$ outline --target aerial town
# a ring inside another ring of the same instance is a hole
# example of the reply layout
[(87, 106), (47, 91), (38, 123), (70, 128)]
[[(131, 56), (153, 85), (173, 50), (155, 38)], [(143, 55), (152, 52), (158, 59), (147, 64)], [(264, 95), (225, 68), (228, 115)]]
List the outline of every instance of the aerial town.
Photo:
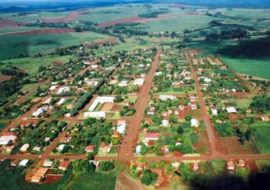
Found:
[[(0, 101), (0, 179), (0, 189), (75, 189), (218, 189), (227, 189), (231, 185), (236, 189), (256, 189), (257, 182), (266, 183), (265, 188), (269, 188), (270, 146), (270, 72), (269, 64), (260, 66), (252, 73), (247, 66), (241, 65), (240, 71), (235, 67), (227, 63), (233, 59), (214, 52), (204, 51), (208, 48), (195, 43), (199, 39), (190, 32), (184, 32), (184, 37), (194, 41), (195, 46), (184, 44), (188, 42), (178, 33), (153, 32), (151, 37), (143, 33), (130, 35), (125, 33), (125, 37), (116, 35), (118, 30), (128, 31), (130, 26), (140, 27), (129, 23), (146, 23), (157, 22), (156, 18), (146, 18), (142, 21), (138, 19), (130, 22), (124, 18), (106, 23), (101, 21), (94, 34), (99, 40), (89, 42), (85, 41), (77, 45), (57, 48), (55, 52), (26, 56), (7, 58), (7, 52), (0, 55), (2, 63), (0, 67), (1, 96)], [(11, 31), (13, 23), (2, 20), (10, 13), (0, 13), (0, 38), (24, 36), (41, 34), (28, 34), (23, 30), (11, 35), (4, 26), (9, 25)], [(168, 9), (184, 11), (188, 15), (201, 15), (204, 8), (185, 7), (181, 9), (175, 4)], [(270, 11), (267, 12), (268, 31), (265, 35), (269, 47)], [(71, 20), (86, 14), (84, 10), (80, 12), (72, 12), (67, 16), (75, 16)], [(159, 13), (158, 18), (169, 19), (173, 16), (166, 13)], [(67, 20), (55, 21), (48, 20), (48, 23), (61, 24), (70, 22), (66, 16)], [(157, 4), (151, 8), (163, 10), (169, 5)], [(241, 38), (234, 37), (230, 43), (238, 43)], [(75, 34), (86, 35), (87, 32), (76, 31)], [(128, 5), (117, 5), (119, 10)], [(50, 43), (50, 39), (44, 39), (43, 43)], [(131, 43), (137, 43), (134, 47), (128, 48)], [(29, 22), (27, 27), (38, 24)], [(259, 37), (250, 36), (253, 40)], [(62, 35), (62, 31), (54, 35)], [(221, 23), (214, 26), (221, 27)]]

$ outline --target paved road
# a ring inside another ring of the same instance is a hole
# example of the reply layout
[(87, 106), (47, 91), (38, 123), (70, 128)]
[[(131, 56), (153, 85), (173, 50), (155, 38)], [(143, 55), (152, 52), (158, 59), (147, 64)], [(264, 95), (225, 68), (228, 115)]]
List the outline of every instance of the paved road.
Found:
[(128, 156), (132, 157), (133, 155), (133, 147), (136, 143), (139, 133), (139, 131), (140, 125), (144, 115), (144, 111), (148, 101), (152, 83), (157, 67), (159, 59), (160, 53), (161, 55), (161, 50), (158, 50), (153, 61), (151, 69), (149, 73), (145, 79), (144, 85), (143, 86), (138, 97), (138, 99), (135, 106), (136, 112), (129, 121), (129, 124), (126, 135), (124, 137), (122, 143), (120, 147), (119, 156)]

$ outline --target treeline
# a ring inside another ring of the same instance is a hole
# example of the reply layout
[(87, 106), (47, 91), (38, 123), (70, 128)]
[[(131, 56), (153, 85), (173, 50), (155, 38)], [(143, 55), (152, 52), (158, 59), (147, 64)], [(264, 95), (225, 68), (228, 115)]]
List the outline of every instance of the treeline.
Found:
[(168, 10), (159, 10), (157, 11), (151, 11), (153, 12), (139, 14), (138, 16), (144, 18), (157, 18), (159, 14), (165, 14), (169, 12)]
[(248, 36), (248, 32), (246, 30), (239, 28), (235, 29), (229, 30), (223, 30), (220, 32), (212, 32), (208, 34), (207, 33), (205, 37), (206, 41), (214, 41), (225, 40), (237, 38), (238, 39), (244, 38)]

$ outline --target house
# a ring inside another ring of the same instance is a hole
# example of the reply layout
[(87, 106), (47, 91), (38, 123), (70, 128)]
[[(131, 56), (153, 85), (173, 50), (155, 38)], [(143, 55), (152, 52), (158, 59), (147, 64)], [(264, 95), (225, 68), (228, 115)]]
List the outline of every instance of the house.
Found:
[(270, 120), (270, 117), (264, 116), (262, 116), (261, 119), (262, 121), (266, 121), (266, 122)]
[(88, 80), (90, 79), (84, 79), (87, 85), (92, 86), (96, 86), (98, 84), (99, 80), (97, 79)]
[(135, 154), (140, 154), (141, 152), (142, 145), (141, 147), (141, 145), (137, 145), (136, 148), (135, 152), (137, 153)]
[(195, 104), (191, 104), (190, 106), (192, 110), (197, 110), (197, 105)]
[(29, 144), (25, 144), (20, 148), (20, 152), (27, 152), (28, 148), (29, 150), (30, 145)]
[(120, 133), (121, 134), (123, 134), (125, 132), (126, 128), (126, 124), (127, 126), (126, 121), (127, 120), (118, 120), (117, 122), (117, 126), (116, 131)]
[(18, 166), (16, 165), (20, 162), (18, 161), (20, 160), (16, 159), (12, 161), (10, 165), (16, 167), (14, 166)]
[(147, 115), (154, 115), (155, 113), (155, 108), (153, 107), (149, 107), (151, 108), (147, 111)]
[(38, 183), (43, 179), (44, 179), (47, 172), (48, 172), (48, 168), (39, 168), (33, 175), (31, 179), (31, 182), (34, 183)]
[(43, 106), (39, 108), (34, 112), (33, 111), (32, 116), (37, 117), (41, 115), (43, 113), (47, 111), (48, 111), (49, 107), (50, 106)]
[(218, 114), (217, 109), (211, 109), (212, 115), (217, 115)]
[(64, 149), (65, 145), (66, 144), (60, 144), (57, 148), (58, 151), (60, 152)]
[(128, 81), (127, 80), (123, 80), (119, 82), (118, 85), (120, 87), (126, 87), (128, 85)]
[(63, 93), (66, 92), (70, 91), (72, 89), (68, 86), (63, 86), (65, 87), (60, 87), (57, 92), (58, 95)]
[(18, 166), (22, 166), (23, 167), (27, 166), (27, 165), (29, 161), (30, 160), (24, 159), (20, 161), (18, 165)]
[(58, 86), (54, 85), (49, 88), (50, 91), (54, 91), (57, 87)]
[(85, 147), (85, 151), (86, 153), (90, 153), (94, 151), (94, 145), (90, 145)]
[(199, 166), (198, 162), (194, 162), (193, 165), (193, 171), (198, 171), (199, 170)]
[(228, 161), (227, 164), (227, 169), (231, 171), (234, 171), (235, 167), (233, 161)]
[(147, 133), (145, 137), (145, 140), (149, 141), (152, 140), (154, 141), (159, 139), (160, 134), (158, 133)]
[(169, 121), (167, 120), (162, 120), (162, 122), (161, 126), (167, 127), (168, 125), (169, 127)]
[(111, 138), (115, 138), (118, 139), (119, 137), (119, 132), (115, 131), (114, 131), (111, 137)]
[(57, 103), (58, 106), (62, 105), (65, 101), (66, 99), (65, 98), (61, 98)]
[(134, 80), (133, 85), (140, 86), (142, 86), (144, 83), (144, 79), (142, 78), (138, 78)]
[(237, 167), (245, 167), (245, 161), (243, 160), (238, 160), (237, 165)]
[(169, 99), (174, 100), (176, 99), (176, 96), (172, 95), (159, 95), (159, 99), (165, 101)]
[(158, 72), (157, 73), (156, 71), (155, 76), (159, 76), (163, 73), (160, 71)]
[(236, 107), (227, 107), (226, 109), (229, 114), (232, 113), (237, 113), (236, 109), (234, 108)]
[(143, 171), (145, 169), (145, 165), (147, 165), (143, 162), (139, 162), (141, 163), (137, 163), (136, 167), (137, 165), (136, 170), (139, 171)]
[(37, 146), (35, 146), (34, 148), (33, 146), (33, 151), (41, 152), (39, 151), (41, 151), (41, 147)]
[(99, 151), (104, 154), (109, 153), (111, 149), (112, 145), (110, 144), (111, 145), (106, 145), (103, 141), (103, 144), (102, 142), (99, 148)]
[(70, 161), (62, 161), (59, 166), (58, 169), (62, 170), (63, 171), (64, 171), (68, 168), (69, 162)]
[(14, 149), (15, 145), (11, 145), (13, 146), (4, 146), (3, 148), (6, 152), (10, 152)]
[(84, 114), (84, 117), (88, 117), (101, 118), (105, 118), (106, 117), (106, 113), (102, 111), (98, 111), (100, 112), (84, 112), (83, 116)]
[(180, 165), (180, 162), (173, 162), (172, 164), (173, 168), (178, 169)]
[(198, 127), (199, 125), (199, 124), (198, 120), (193, 118), (192, 120), (191, 118), (191, 126), (194, 127)]
[(10, 143), (11, 142), (15, 142), (17, 138), (17, 137), (14, 133), (10, 132), (7, 132), (3, 134), (0, 138), (0, 145), (6, 145)]
[(49, 160), (45, 159), (47, 160), (44, 160), (43, 165), (45, 167), (51, 167), (53, 165), (53, 161)]
[(42, 104), (50, 104), (51, 100), (51, 98), (47, 98)]

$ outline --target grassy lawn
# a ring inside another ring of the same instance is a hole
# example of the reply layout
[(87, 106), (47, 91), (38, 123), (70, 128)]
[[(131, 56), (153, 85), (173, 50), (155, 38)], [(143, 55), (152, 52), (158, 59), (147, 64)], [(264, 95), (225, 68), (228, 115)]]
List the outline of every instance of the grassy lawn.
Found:
[(38, 84), (36, 83), (32, 83), (34, 84), (28, 84), (24, 85), (22, 89), (20, 90), (25, 91), (30, 91), (38, 86)]
[(7, 124), (2, 122), (0, 122), (0, 131), (1, 131), (5, 128)]
[(268, 154), (270, 153), (270, 137), (269, 139), (270, 131), (270, 123), (259, 123), (251, 126), (251, 127), (255, 132), (255, 144), (261, 153)]
[(243, 108), (247, 109), (252, 101), (252, 99), (234, 99), (230, 100), (230, 101), (237, 104), (237, 107), (242, 109)]
[(0, 45), (1, 50), (0, 55), (0, 59), (4, 59), (20, 57), (24, 57), (29, 55), (31, 56), (35, 55), (39, 53), (45, 54), (53, 52), (58, 48), (63, 48), (76, 45), (80, 45), (82, 42), (93, 42), (93, 41), (106, 38), (107, 36), (92, 32), (85, 32), (83, 33), (64, 33), (38, 34), (16, 35), (8, 35), (0, 36), (0, 41), (2, 42)]

